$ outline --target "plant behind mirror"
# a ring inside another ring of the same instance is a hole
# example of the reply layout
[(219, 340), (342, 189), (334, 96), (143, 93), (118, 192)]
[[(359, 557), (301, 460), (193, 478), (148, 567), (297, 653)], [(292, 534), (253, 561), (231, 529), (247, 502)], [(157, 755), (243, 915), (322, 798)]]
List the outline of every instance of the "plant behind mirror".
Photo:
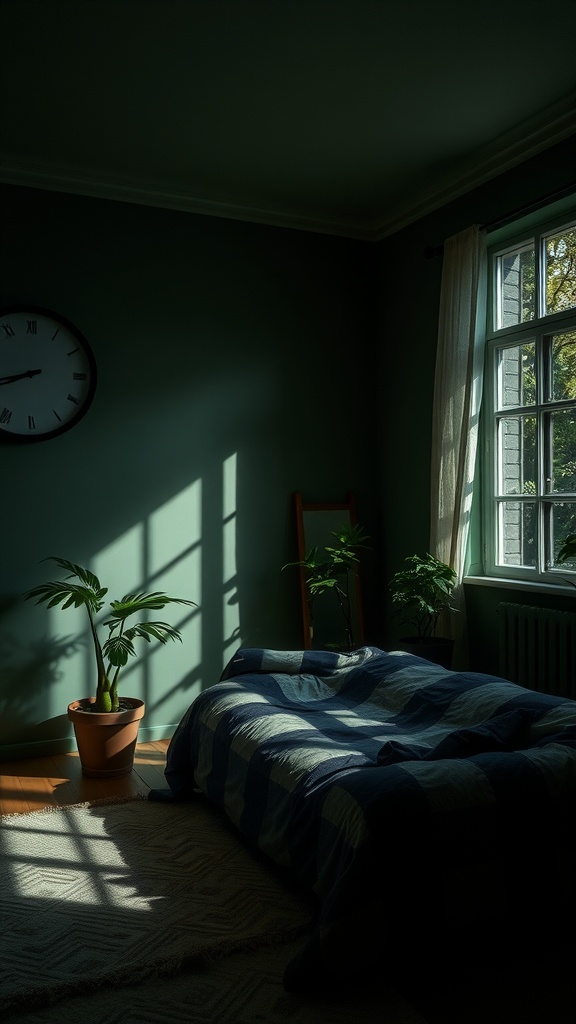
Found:
[(63, 609), (84, 607), (87, 613), (94, 647), (97, 675), (97, 685), (93, 711), (112, 712), (119, 710), (118, 682), (121, 670), (136, 652), (133, 641), (138, 638), (148, 642), (156, 640), (164, 644), (169, 640), (182, 640), (180, 631), (166, 622), (143, 620), (128, 626), (127, 621), (130, 616), (144, 614), (164, 608), (168, 604), (179, 604), (197, 607), (194, 601), (171, 597), (162, 592), (127, 594), (120, 600), (111, 601), (109, 616), (101, 625), (109, 630), (107, 638), (101, 643), (95, 618), (104, 606), (108, 588), (102, 586), (97, 576), (89, 570), (63, 558), (51, 556), (44, 561), (52, 561), (70, 574), (62, 580), (47, 582), (31, 589), (24, 594), (25, 599), (35, 599), (36, 604), (46, 604), (48, 608), (59, 606)]
[[(344, 523), (331, 533), (336, 542), (321, 549), (317, 547), (311, 548), (302, 560), (285, 564), (281, 570), (291, 567), (300, 567), (304, 572), (309, 602), (311, 623), (313, 620), (313, 608), (315, 600), (320, 599), (331, 593), (336, 599), (343, 624), (346, 647), (352, 648), (355, 642), (352, 606), (352, 584), (356, 579), (359, 560), (357, 553), (358, 549), (366, 547), (365, 541), (370, 538), (358, 524)], [(327, 644), (328, 647), (341, 647), (341, 644)]]

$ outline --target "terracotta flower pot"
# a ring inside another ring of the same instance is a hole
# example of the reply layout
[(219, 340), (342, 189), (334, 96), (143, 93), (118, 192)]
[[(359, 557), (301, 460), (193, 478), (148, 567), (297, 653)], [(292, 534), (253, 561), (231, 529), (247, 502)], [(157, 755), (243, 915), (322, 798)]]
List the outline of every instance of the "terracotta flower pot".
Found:
[(95, 704), (95, 698), (84, 698), (72, 702), (68, 707), (68, 718), (73, 724), (83, 774), (90, 777), (107, 778), (117, 777), (127, 774), (132, 770), (140, 720), (144, 716), (145, 708), (144, 701), (136, 698), (121, 698), (122, 710), (115, 712), (95, 712), (89, 709)]

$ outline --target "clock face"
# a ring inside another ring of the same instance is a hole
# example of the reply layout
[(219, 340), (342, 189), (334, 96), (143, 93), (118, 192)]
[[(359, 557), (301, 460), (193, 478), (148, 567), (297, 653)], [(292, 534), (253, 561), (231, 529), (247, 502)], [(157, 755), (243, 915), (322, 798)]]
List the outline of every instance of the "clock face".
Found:
[(20, 441), (37, 441), (54, 437), (75, 425), (88, 409), (93, 399), (96, 383), (96, 367), (93, 354), (85, 338), (74, 326), (58, 314), (39, 307), (15, 307), (0, 309), (0, 436)]

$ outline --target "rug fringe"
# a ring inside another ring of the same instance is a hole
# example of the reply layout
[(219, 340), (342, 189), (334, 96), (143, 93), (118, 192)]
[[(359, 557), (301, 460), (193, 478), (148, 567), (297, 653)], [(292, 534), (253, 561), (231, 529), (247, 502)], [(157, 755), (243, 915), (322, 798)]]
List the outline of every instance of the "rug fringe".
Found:
[(148, 795), (140, 793), (130, 796), (101, 798), (73, 804), (53, 804), (40, 809), (23, 812), (18, 812), (2, 813), (0, 816), (0, 822), (4, 820), (24, 816), (49, 814), (57, 811), (80, 810), (143, 801), (148, 800)]
[(149, 980), (173, 977), (195, 968), (206, 969), (230, 955), (246, 953), (265, 948), (270, 948), (289, 943), (310, 933), (312, 922), (254, 935), (240, 940), (225, 940), (208, 947), (202, 947), (181, 957), (171, 958), (154, 964), (126, 965), (102, 972), (102, 974), (72, 982), (62, 982), (53, 986), (48, 985), (30, 992), (26, 991), (17, 992), (0, 1001), (0, 1009), (4, 1012), (16, 1012), (55, 1004), (70, 997), (92, 994), (104, 988), (122, 989)]

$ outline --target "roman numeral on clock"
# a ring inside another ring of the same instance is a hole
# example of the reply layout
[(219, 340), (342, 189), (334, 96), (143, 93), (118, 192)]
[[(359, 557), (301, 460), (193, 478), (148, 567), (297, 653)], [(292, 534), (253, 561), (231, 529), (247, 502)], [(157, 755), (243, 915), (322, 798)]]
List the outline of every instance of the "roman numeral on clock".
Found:
[(30, 414), (28, 417), (28, 424), (29, 430), (35, 430), (36, 428), (34, 417)]
[(12, 415), (12, 410), (5, 407), (0, 413), (0, 423), (9, 423), (11, 419)]

